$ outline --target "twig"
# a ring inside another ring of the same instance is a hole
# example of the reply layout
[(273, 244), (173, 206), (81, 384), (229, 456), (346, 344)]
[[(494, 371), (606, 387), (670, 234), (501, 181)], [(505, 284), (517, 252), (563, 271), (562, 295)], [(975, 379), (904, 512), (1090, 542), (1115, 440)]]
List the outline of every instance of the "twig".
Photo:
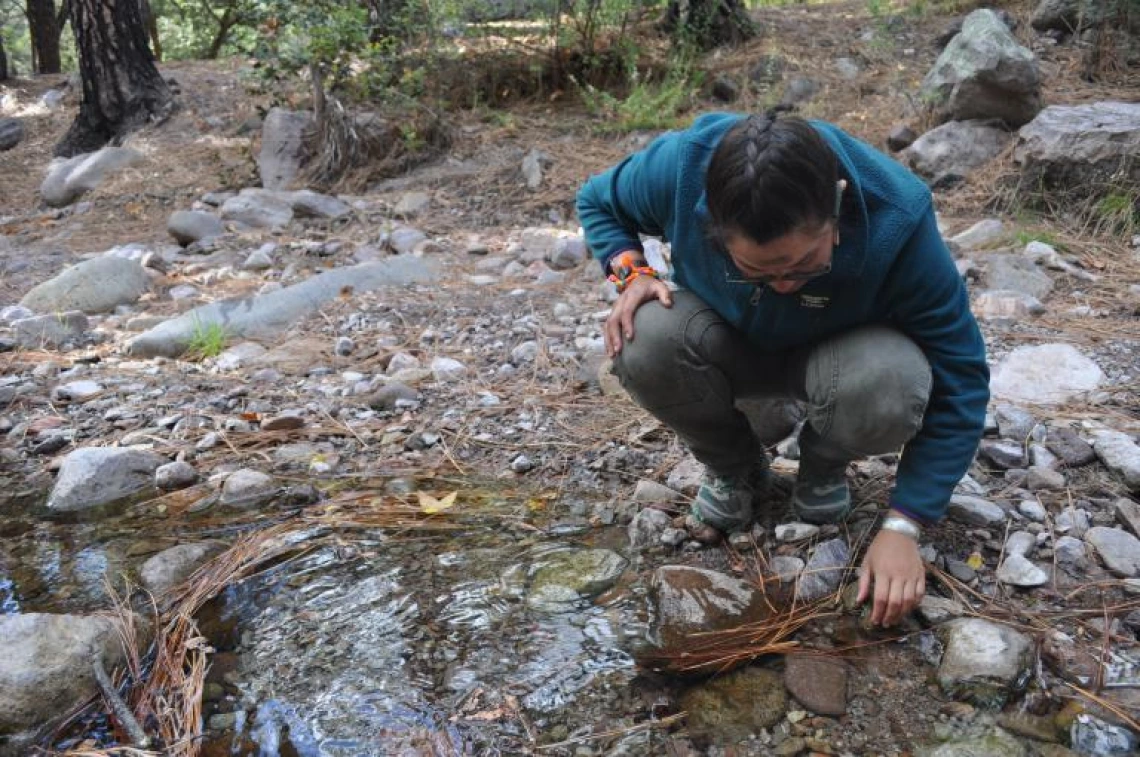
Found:
[(115, 717), (127, 732), (134, 746), (140, 749), (147, 749), (150, 744), (150, 740), (138, 722), (129, 708), (120, 696), (104, 668), (100, 654), (96, 654), (93, 663), (93, 669), (96, 682), (105, 700), (112, 710)]

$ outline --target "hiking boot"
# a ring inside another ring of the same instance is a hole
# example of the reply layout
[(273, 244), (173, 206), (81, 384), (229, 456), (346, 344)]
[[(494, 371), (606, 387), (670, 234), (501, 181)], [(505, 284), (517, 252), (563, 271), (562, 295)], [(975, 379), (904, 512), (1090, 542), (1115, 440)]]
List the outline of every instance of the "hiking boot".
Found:
[(692, 506), (692, 515), (699, 522), (725, 533), (747, 528), (753, 521), (753, 502), (766, 490), (768, 475), (768, 462), (764, 458), (745, 474), (720, 476), (707, 471)]
[(846, 462), (825, 462), (808, 455), (802, 455), (798, 474), (793, 490), (792, 503), (796, 517), (805, 522), (820, 525), (840, 522), (851, 511), (852, 501), (846, 477)]

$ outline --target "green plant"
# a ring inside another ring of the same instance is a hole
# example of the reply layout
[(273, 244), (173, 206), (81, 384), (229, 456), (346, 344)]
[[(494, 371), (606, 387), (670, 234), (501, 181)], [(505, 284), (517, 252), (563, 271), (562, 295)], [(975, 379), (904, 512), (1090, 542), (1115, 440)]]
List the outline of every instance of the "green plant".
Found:
[(630, 87), (625, 96), (620, 98), (610, 93), (587, 84), (579, 86), (583, 101), (590, 113), (601, 119), (600, 130), (607, 133), (670, 128), (678, 125), (681, 114), (687, 110), (692, 102), (693, 95), (699, 88), (702, 77), (687, 60), (671, 66), (664, 80), (658, 82), (646, 81), (637, 69), (631, 66), (628, 76)]
[(224, 326), (217, 322), (204, 322), (196, 320), (187, 348), (187, 355), (192, 358), (203, 359), (215, 357), (221, 354), (227, 343), (229, 336)]
[(1098, 199), (1092, 209), (1094, 233), (1098, 234), (1118, 235), (1129, 238), (1140, 230), (1140, 197), (1120, 191), (1114, 190)]
[(1023, 247), (1031, 242), (1035, 241), (1050, 245), (1056, 249), (1062, 249), (1063, 247), (1054, 233), (1046, 230), (1022, 228), (1018, 230), (1014, 237), (1014, 241), (1017, 246)]

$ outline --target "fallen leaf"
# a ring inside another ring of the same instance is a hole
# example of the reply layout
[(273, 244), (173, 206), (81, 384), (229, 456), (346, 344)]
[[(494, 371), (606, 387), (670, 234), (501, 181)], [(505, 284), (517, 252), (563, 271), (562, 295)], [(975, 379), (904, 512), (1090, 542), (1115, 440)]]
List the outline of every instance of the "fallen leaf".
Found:
[(976, 571), (982, 568), (984, 564), (984, 560), (980, 552), (975, 551), (967, 558), (966, 563), (970, 568)]
[(416, 493), (421, 510), (427, 514), (435, 514), (451, 508), (454, 504), (457, 497), (458, 491), (454, 491), (439, 499), (423, 492), (417, 491)]

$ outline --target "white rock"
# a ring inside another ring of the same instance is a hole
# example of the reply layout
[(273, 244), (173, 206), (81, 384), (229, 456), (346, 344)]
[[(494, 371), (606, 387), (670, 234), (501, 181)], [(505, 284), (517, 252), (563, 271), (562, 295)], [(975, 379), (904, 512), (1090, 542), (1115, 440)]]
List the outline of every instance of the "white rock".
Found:
[(1048, 574), (1024, 556), (1020, 554), (1009, 554), (999, 567), (996, 574), (999, 581), (1006, 584), (1022, 587), (1034, 587), (1046, 584), (1049, 580)]
[(1011, 534), (1005, 544), (1005, 550), (1007, 555), (1011, 555), (1015, 554), (1027, 557), (1035, 547), (1038, 539), (1032, 534), (1026, 531), (1018, 531)]
[(1096, 390), (1105, 376), (1099, 367), (1068, 343), (1017, 347), (994, 369), (990, 385), (993, 396), (1016, 402), (1039, 404), (1058, 404)]
[(1120, 529), (1099, 526), (1089, 529), (1084, 540), (1095, 548), (1105, 566), (1113, 573), (1124, 578), (1134, 578), (1140, 575), (1140, 539)]
[(467, 369), (464, 364), (456, 360), (445, 357), (435, 357), (431, 363), (431, 368), (432, 374), (435, 380), (441, 382), (452, 382), (460, 380), (467, 375)]
[(805, 566), (805, 562), (800, 558), (793, 556), (778, 555), (773, 557), (769, 560), (769, 567), (773, 574), (783, 583), (789, 583), (798, 579), (802, 572)]
[(777, 539), (782, 542), (792, 542), (799, 541), (811, 538), (817, 535), (820, 531), (820, 527), (812, 524), (793, 522), (775, 526), (775, 535)]
[(387, 371), (392, 374), (407, 370), (419, 370), (422, 366), (421, 361), (415, 356), (409, 353), (400, 351), (392, 355), (387, 366)]
[(192, 465), (183, 461), (178, 461), (162, 465), (155, 471), (155, 484), (160, 489), (168, 491), (182, 489), (192, 485), (198, 481), (198, 474)]
[(999, 506), (987, 500), (976, 497), (964, 495), (953, 495), (949, 504), (947, 513), (950, 518), (972, 525), (985, 526), (997, 525), (1004, 522), (1006, 518), (1005, 511)]
[(88, 380), (80, 380), (57, 386), (53, 391), (53, 397), (58, 400), (82, 403), (96, 397), (104, 391), (104, 387), (96, 381)]
[(1012, 689), (1026, 674), (1031, 658), (1032, 644), (1026, 636), (1006, 626), (975, 618), (967, 618), (953, 621), (943, 626), (944, 653), (938, 670), (938, 680), (944, 691), (952, 696), (966, 698), (985, 706), (1004, 703)]
[(662, 534), (671, 526), (672, 518), (666, 513), (660, 510), (652, 508), (646, 508), (637, 512), (627, 529), (631, 546), (636, 550), (652, 547), (660, 543)]
[(966, 251), (976, 250), (993, 243), (1000, 239), (1004, 233), (1004, 224), (998, 219), (986, 219), (975, 224), (968, 229), (952, 237), (949, 241), (960, 249)]
[(221, 498), (221, 504), (237, 509), (253, 509), (268, 502), (276, 496), (278, 487), (274, 479), (270, 476), (255, 470), (247, 469), (240, 469), (227, 477), (223, 486)]
[(1022, 500), (1018, 506), (1018, 511), (1025, 517), (1032, 521), (1040, 523), (1044, 521), (1047, 516), (1047, 512), (1043, 505), (1035, 500)]
[(1140, 490), (1140, 448), (1128, 434), (1108, 429), (1094, 429), (1090, 434), (1095, 452), (1102, 462), (1132, 490)]

